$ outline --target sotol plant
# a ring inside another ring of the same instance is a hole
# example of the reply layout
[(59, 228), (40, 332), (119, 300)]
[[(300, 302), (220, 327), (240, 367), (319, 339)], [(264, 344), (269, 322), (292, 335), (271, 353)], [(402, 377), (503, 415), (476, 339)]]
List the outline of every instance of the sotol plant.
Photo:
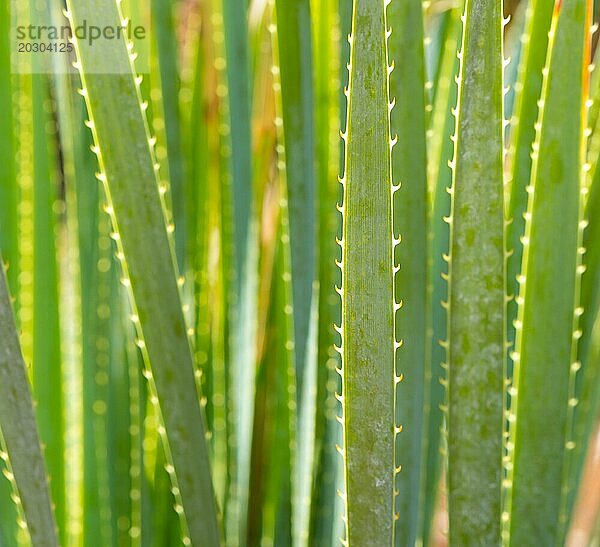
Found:
[[(66, 0), (0, 0), (0, 238), (0, 427), (1, 433), (0, 546), (46, 546), (328, 546), (499, 545), (512, 546), (595, 545), (599, 538), (598, 510), (588, 492), (599, 489), (593, 443), (600, 410), (600, 169), (600, 76), (592, 24), (597, 15), (592, 0), (398, 0)], [(127, 36), (93, 43), (78, 34), (71, 40), (73, 54), (19, 54), (16, 21), (49, 26), (133, 26), (149, 17), (147, 68)]]

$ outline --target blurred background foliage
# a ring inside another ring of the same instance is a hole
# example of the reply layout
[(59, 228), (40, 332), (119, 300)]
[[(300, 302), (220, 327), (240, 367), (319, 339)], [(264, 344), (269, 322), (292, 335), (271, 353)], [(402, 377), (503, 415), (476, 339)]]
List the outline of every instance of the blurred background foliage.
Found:
[[(337, 178), (342, 171), (343, 151), (338, 132), (345, 126), (347, 71), (352, 0), (153, 0), (148, 4), (122, 0), (125, 15), (148, 9), (152, 17), (150, 71), (140, 84), (165, 203), (166, 224), (179, 273), (178, 281), (207, 427), (206, 434), (216, 501), (222, 511), (225, 545), (335, 545), (343, 535), (343, 504), (336, 492), (343, 488), (343, 466), (335, 445), (341, 444), (337, 402), (339, 357), (334, 348), (340, 316), (336, 236), (340, 235), (341, 219), (335, 207), (342, 194)], [(143, 359), (144, 343), (135, 331), (137, 319), (128, 302), (128, 280), (123, 278), (107, 198), (97, 179), (98, 167), (85, 103), (76, 90), (83, 88), (78, 74), (11, 74), (10, 0), (0, 0), (0, 249), (5, 262), (22, 349), (31, 382), (62, 545), (160, 547), (190, 541), (179, 517), (182, 511), (169, 476), (171, 464), (160, 438), (164, 430)], [(424, 382), (417, 401), (424, 405), (420, 473), (405, 466), (402, 472), (411, 479), (410, 518), (398, 524), (414, 530), (397, 544), (445, 545), (447, 524), (443, 466), (442, 351), (437, 342), (446, 336), (442, 253), (448, 253), (448, 233), (440, 218), (448, 213), (449, 197), (438, 190), (449, 185), (455, 85), (462, 5), (452, 0), (433, 0), (423, 3), (428, 201), (428, 288), (432, 304), (426, 311)], [(572, 520), (571, 546), (599, 544), (600, 487), (597, 443), (591, 443)], [(513, 59), (506, 71), (506, 119), (513, 115), (528, 0), (506, 0), (505, 53)], [(11, 499), (10, 481), (0, 480), (0, 546), (27, 545), (27, 531), (18, 525), (18, 507)], [(48, 17), (64, 23), (61, 0), (41, 1)], [(587, 349), (598, 308), (584, 316), (583, 347)], [(124, 138), (104, 145), (103, 154), (133, 145)], [(598, 158), (596, 126), (591, 124), (590, 157)], [(598, 69), (594, 69), (590, 94), (598, 95)], [(117, 86), (107, 101), (120, 101)], [(598, 298), (592, 281), (588, 301)], [(600, 3), (596, 2), (594, 20), (600, 19)], [(586, 453), (577, 448), (581, 466)], [(589, 119), (598, 117), (596, 102)]]

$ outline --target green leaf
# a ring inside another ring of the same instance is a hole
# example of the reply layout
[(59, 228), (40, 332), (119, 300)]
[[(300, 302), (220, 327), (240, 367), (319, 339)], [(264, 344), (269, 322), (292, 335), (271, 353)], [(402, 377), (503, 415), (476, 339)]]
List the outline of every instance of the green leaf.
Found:
[[(508, 216), (511, 222), (507, 230), (507, 248), (513, 252), (508, 258), (507, 267), (507, 285), (508, 294), (517, 297), (519, 290), (517, 278), (521, 270), (523, 251), (521, 239), (525, 231), (524, 213), (526, 212), (528, 195), (526, 189), (530, 182), (532, 162), (531, 156), (532, 146), (536, 136), (535, 125), (538, 118), (538, 102), (541, 95), (543, 78), (542, 73), (546, 60), (548, 43), (548, 37), (555, 0), (529, 0), (526, 18), (525, 31), (521, 38), (523, 46), (519, 67), (518, 82), (514, 112), (511, 122), (511, 127), (509, 155), (511, 163), (509, 171), (510, 181), (510, 196)], [(508, 340), (514, 342), (515, 338), (514, 321), (517, 315), (516, 297), (507, 303), (507, 318)]]
[[(50, 98), (49, 79), (43, 74), (26, 75), (31, 90), (32, 112), (23, 116), (20, 120), (21, 125), (32, 120), (33, 129), (32, 139), (33, 153), (33, 181), (31, 197), (33, 204), (33, 232), (27, 235), (33, 240), (33, 260), (30, 272), (33, 283), (33, 311), (31, 331), (23, 330), (30, 333), (32, 342), (32, 389), (38, 403), (37, 416), (41, 439), (47, 448), (46, 460), (51, 480), (51, 489), (53, 500), (56, 505), (56, 518), (60, 531), (61, 543), (66, 540), (65, 503), (65, 469), (64, 458), (65, 450), (64, 437), (63, 378), (61, 346), (57, 253), (57, 235), (58, 216), (55, 211), (58, 199), (58, 174), (56, 162), (57, 147), (56, 130), (47, 130), (53, 125), (48, 110)], [(27, 140), (30, 129), (20, 137)], [(54, 378), (55, 382), (49, 382), (48, 378)]]
[[(152, 372), (153, 383), (166, 433), (165, 445), (172, 477), (178, 496), (178, 508), (186, 522), (184, 542), (211, 546), (220, 544), (220, 534), (205, 437), (205, 424), (199, 401), (194, 374), (194, 365), (178, 288), (176, 268), (168, 236), (155, 161), (138, 88), (139, 82), (133, 73), (108, 74), (97, 71), (129, 66), (129, 54), (124, 40), (104, 41), (101, 48), (82, 40), (75, 40), (86, 102), (100, 167), (99, 178), (105, 183), (115, 235), (122, 255), (126, 286), (130, 287), (135, 318), (146, 363)], [(115, 4), (109, 1), (73, 0), (68, 6), (72, 27), (88, 21), (115, 26), (123, 19)]]
[(318, 252), (316, 190), (314, 96), (313, 81), (313, 53), (310, 0), (275, 0), (276, 37), (277, 41), (275, 64), (279, 73), (281, 89), (281, 111), (285, 165), (286, 195), (289, 216), (294, 338), (298, 415), (297, 423), (298, 449), (295, 455), (292, 513), (294, 542), (303, 542), (310, 524), (310, 497), (313, 484), (315, 445), (314, 431), (315, 425), (318, 293), (317, 278), (317, 262)]
[[(522, 39), (526, 30), (527, 16), (530, 12), (529, 7), (527, 2), (519, 2), (515, 9), (509, 15), (509, 24), (506, 24), (504, 40), (504, 54), (508, 64), (505, 68), (504, 74), (505, 96), (504, 104), (505, 112), (505, 119), (515, 121), (514, 114), (515, 110), (516, 94), (515, 88), (520, 89), (518, 83), (519, 71), (525, 50), (524, 44)], [(505, 145), (510, 138), (507, 139), (507, 133), (510, 137), (510, 129), (505, 130)], [(537, 108), (536, 104), (533, 108)], [(509, 87), (508, 91), (505, 90)]]
[(248, 50), (249, 46), (247, 14), (247, 0), (223, 0), (223, 14), (227, 70), (229, 114), (231, 127), (231, 153), (233, 188), (233, 201), (235, 236), (236, 263), (238, 282), (243, 283), (247, 269), (247, 258), (249, 239), (251, 234), (250, 225), (253, 202), (252, 187), (252, 150), (250, 74)]
[(3, 167), (0, 173), (0, 248), (9, 267), (7, 274), (10, 287), (16, 290), (17, 286), (18, 266), (17, 268), (18, 254), (17, 208), (18, 194), (18, 188), (15, 177), (16, 170), (15, 151), (17, 147), (15, 141), (15, 129), (13, 115), (13, 94), (16, 90), (15, 85), (16, 78), (11, 74), (11, 63), (10, 24), (11, 20), (9, 12), (10, 0), (3, 0), (0, 4), (0, 34), (2, 42), (0, 42), (0, 73), (2, 77), (0, 81), (0, 104), (4, 105), (4, 111), (0, 119), (0, 163)]
[(375, 545), (392, 545), (394, 540), (395, 435), (395, 385), (399, 380), (395, 373), (396, 343), (395, 339), (394, 246), (392, 207), (390, 112), (386, 23), (384, 0), (357, 0), (354, 5), (350, 65), (347, 126), (344, 138), (346, 143), (345, 172), (342, 182), (344, 187), (342, 257), (342, 306), (341, 345), (343, 389), (342, 393), (344, 446), (342, 451), (345, 469), (346, 540), (350, 546)]
[(0, 348), (0, 426), (2, 433), (3, 448), (7, 449), (2, 459), (8, 458), (10, 478), (14, 480), (15, 494), (19, 502), (30, 538), (34, 547), (53, 547), (58, 545), (57, 529), (53, 514), (45, 465), (37, 429), (34, 407), (27, 376), (27, 372), (20, 348), (7, 286), (4, 264), (0, 258), (0, 338), (4, 342)]
[[(245, 536), (245, 516), (248, 511), (247, 492), (250, 480), (250, 455), (252, 439), (252, 418), (254, 411), (257, 333), (256, 310), (257, 306), (258, 260), (257, 208), (253, 183), (253, 135), (251, 125), (252, 96), (251, 91), (249, 47), (248, 12), (246, 0), (222, 0), (222, 8), (225, 42), (224, 52), (226, 63), (227, 106), (223, 104), (222, 109), (226, 112), (225, 123), (229, 125), (229, 131), (222, 145), (222, 154), (228, 158), (228, 184), (223, 204), (226, 208), (230, 227), (223, 253), (228, 259), (228, 269), (224, 275), (229, 275), (235, 280), (228, 284), (228, 300), (233, 303), (229, 311), (230, 320), (229, 349), (231, 364), (230, 380), (232, 387), (231, 404), (236, 447), (235, 472), (235, 488), (231, 496), (239, 503), (238, 521), (241, 537)], [(231, 520), (235, 520), (235, 514), (230, 513)]]
[[(580, 302), (583, 313), (580, 322), (581, 338), (578, 345), (578, 361), (581, 367), (576, 379), (575, 394), (578, 403), (574, 410), (574, 440), (575, 445), (569, 486), (570, 490), (567, 512), (570, 518), (580, 481), (587, 452), (597, 423), (600, 400), (600, 384), (597, 380), (600, 364), (599, 342), (600, 338), (600, 174), (597, 142), (591, 144), (588, 160), (592, 167), (589, 185), (584, 191), (589, 191), (585, 207), (585, 219), (589, 223), (583, 234), (584, 261), (585, 269), (581, 281), (581, 297)], [(594, 102), (598, 101), (600, 90), (600, 80), (595, 80)], [(596, 138), (600, 119), (596, 118), (596, 124), (592, 139)]]
[[(8, 283), (15, 297), (17, 296), (18, 283), (18, 206), (17, 163), (14, 156), (18, 145), (15, 141), (15, 122), (13, 114), (13, 97), (16, 90), (16, 77), (11, 75), (10, 12), (9, 14), (10, 0), (3, 0), (0, 4), (0, 72), (0, 104), (4, 105), (3, 114), (0, 118), (0, 163), (3, 167), (0, 171), (0, 252), (6, 259)], [(4, 545), (8, 538), (15, 539), (17, 532), (17, 515), (15, 506), (10, 500), (10, 484), (0, 478), (0, 544)], [(5, 472), (6, 468), (4, 462), (0, 462), (0, 471)]]
[[(314, 387), (316, 391), (315, 456), (315, 465), (311, 507), (309, 542), (317, 547), (330, 547), (332, 540), (332, 531), (339, 515), (336, 477), (341, 466), (335, 445), (341, 443), (339, 427), (335, 419), (337, 402), (334, 396), (339, 380), (334, 368), (339, 368), (339, 355), (332, 349), (336, 338), (332, 325), (340, 322), (340, 301), (334, 291), (334, 286), (339, 283), (340, 271), (332, 265), (338, 253), (338, 247), (332, 234), (341, 235), (341, 218), (331, 204), (340, 201), (341, 188), (337, 181), (340, 158), (338, 119), (346, 104), (339, 81), (340, 66), (339, 50), (341, 41), (338, 31), (339, 4), (333, 0), (313, 0), (311, 4), (313, 16), (316, 146), (319, 222), (319, 279), (318, 342), (317, 373), (314, 377)], [(346, 58), (343, 62), (343, 72), (347, 75)]]
[(471, 545), (475, 541), (490, 546), (500, 544), (502, 461), (503, 449), (503, 427), (505, 343), (504, 213), (503, 190), (503, 43), (501, 3), (496, 0), (467, 0), (465, 8), (457, 109), (452, 197), (448, 341), (448, 465), (449, 531), (450, 545)]
[[(586, 268), (581, 280), (581, 304), (583, 308), (583, 314), (581, 320), (582, 337), (579, 344), (579, 359), (582, 364), (586, 362), (593, 331), (593, 327), (600, 305), (600, 243), (600, 175), (600, 143), (597, 139), (600, 135), (600, 118), (598, 118), (593, 130), (588, 158), (590, 169), (590, 174), (585, 191), (588, 195), (585, 206), (585, 215), (588, 225), (584, 233), (583, 245), (586, 250), (584, 261)], [(600, 79), (596, 78), (593, 101), (600, 104)]]
[(400, 515), (396, 533), (396, 545), (414, 545), (419, 535), (419, 522), (422, 505), (422, 460), (424, 445), (426, 353), (427, 335), (427, 208), (426, 110), (423, 6), (421, 0), (392, 1), (388, 9), (388, 22), (392, 32), (388, 43), (390, 60), (394, 62), (395, 69), (390, 76), (390, 97), (396, 102), (391, 114), (391, 130), (399, 139), (392, 155), (392, 169), (394, 182), (402, 187), (394, 195), (394, 232), (401, 235), (401, 242), (396, 251), (396, 261), (401, 266), (395, 278), (397, 298), (404, 304), (396, 322), (396, 336), (405, 343), (398, 354), (397, 366), (405, 380), (396, 395), (396, 420), (403, 425), (403, 434), (398, 436), (396, 450), (401, 456), (402, 470), (395, 484), (399, 492), (396, 508)]
[(535, 144), (525, 233), (518, 316), (516, 323), (515, 374), (511, 439), (514, 449), (511, 474), (512, 492), (508, 507), (510, 518), (510, 544), (516, 546), (562, 544), (564, 536), (566, 483), (571, 444), (572, 399), (576, 368), (577, 310), (581, 255), (578, 250), (582, 242), (582, 166), (586, 144), (584, 138), (585, 120), (582, 116), (587, 93), (589, 52), (588, 47), (591, 2), (584, 0), (564, 0), (555, 10), (540, 106), (539, 128)]
[(313, 285), (316, 278), (316, 232), (317, 226), (316, 211), (314, 155), (315, 150), (312, 43), (310, 0), (275, 0), (278, 43), (278, 61), (281, 83), (281, 99), (286, 168), (287, 192), (289, 200), (294, 319), (294, 331), (298, 392), (301, 398), (305, 363), (314, 350), (308, 343), (313, 305)]
[[(186, 272), (188, 267), (186, 261), (188, 244), (187, 239), (190, 230), (187, 225), (186, 182), (185, 162), (184, 162), (179, 98), (180, 80), (178, 69), (178, 48), (173, 11), (173, 3), (167, 0), (152, 0), (150, 8), (152, 19), (152, 36), (156, 50), (154, 54), (157, 66), (151, 77), (156, 77), (155, 90), (160, 102), (160, 111), (164, 120), (164, 132), (167, 154), (165, 170), (168, 170), (172, 210), (175, 227), (175, 242), (176, 254), (180, 271)], [(140, 6), (134, 9), (140, 10)]]
[(463, 4), (452, 9), (448, 23), (447, 36), (437, 83), (430, 125), (431, 130), (428, 143), (428, 180), (432, 211), (429, 217), (429, 230), (432, 238), (429, 244), (430, 270), (428, 277), (431, 284), (430, 309), (431, 348), (429, 352), (430, 363), (430, 376), (428, 390), (428, 431), (426, 435), (426, 451), (423, 518), (423, 544), (428, 545), (435, 508), (439, 495), (439, 481), (442, 467), (441, 448), (441, 432), (444, 424), (442, 408), (446, 395), (443, 383), (447, 375), (443, 367), (447, 353), (440, 342), (447, 339), (447, 315), (442, 304), (448, 300), (448, 285), (445, 278), (449, 268), (443, 257), (449, 255), (450, 235), (449, 225), (444, 219), (450, 215), (451, 199), (448, 189), (452, 184), (452, 171), (450, 164), (454, 154), (454, 144), (451, 139), (455, 129), (455, 119), (451, 109), (457, 102), (457, 83), (459, 63), (456, 55), (462, 35), (462, 24), (460, 18), (463, 11)]
[[(78, 327), (69, 326), (78, 337), (67, 345), (80, 347), (80, 354), (71, 362), (65, 361), (65, 373), (69, 378), (69, 389), (73, 392), (65, 406), (66, 434), (71, 435), (73, 444), (67, 470), (70, 474), (66, 482), (70, 509), (76, 504), (82, 509), (71, 529), (80, 530), (79, 535), (102, 538), (105, 542), (110, 540), (110, 508), (108, 504), (108, 478), (106, 462), (98, 462), (105, 450), (99, 441), (105, 438), (105, 413), (93, 412), (96, 399), (106, 408), (106, 381), (101, 388), (97, 383), (96, 378), (106, 378), (108, 333), (99, 326), (107, 324), (106, 310), (110, 310), (109, 291), (106, 285), (107, 272), (112, 273), (112, 249), (109, 223), (106, 217), (100, 219), (101, 210), (98, 185), (94, 178), (95, 168), (93, 155), (88, 152), (93, 140), (84, 126), (85, 107), (76, 99), (74, 88), (79, 77), (68, 75), (55, 75), (54, 85), (57, 102), (57, 116), (61, 130), (59, 134), (65, 187), (65, 201), (67, 212), (67, 230), (65, 238), (68, 246), (69, 271), (75, 275), (62, 275), (60, 281), (75, 293), (68, 320)], [(77, 477), (78, 465), (83, 468)], [(78, 491), (84, 495), (77, 499)]]
[(291, 499), (292, 485), (292, 463), (294, 454), (295, 428), (295, 385), (294, 356), (289, 341), (292, 336), (292, 325), (289, 310), (291, 299), (291, 285), (286, 274), (290, 269), (289, 246), (281, 237), (286, 231), (281, 216), (274, 253), (268, 260), (272, 263), (271, 294), (267, 319), (268, 323), (257, 380), (257, 390), (250, 496), (251, 515), (255, 518), (249, 518), (247, 545), (256, 545), (262, 542), (285, 546), (292, 545)]

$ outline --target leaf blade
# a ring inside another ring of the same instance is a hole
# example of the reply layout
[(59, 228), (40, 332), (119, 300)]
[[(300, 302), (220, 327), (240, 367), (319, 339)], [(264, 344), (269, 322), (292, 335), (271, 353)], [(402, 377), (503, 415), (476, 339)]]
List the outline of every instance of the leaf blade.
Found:
[(582, 204), (580, 191), (584, 145), (584, 105), (586, 92), (590, 4), (585, 0), (566, 0), (555, 9), (541, 102), (540, 124), (535, 147), (525, 235), (523, 265), (514, 360), (516, 364), (514, 408), (517, 416), (511, 430), (514, 449), (510, 505), (510, 545), (531, 545), (533, 540), (549, 544), (561, 543), (564, 531), (563, 506), (565, 493), (562, 481), (568, 467), (571, 412), (569, 405), (575, 371), (571, 366), (576, 354), (575, 317), (578, 295)]
[(390, 545), (394, 539), (395, 419), (395, 325), (391, 164), (387, 44), (384, 1), (359, 0), (354, 4), (350, 67), (344, 186), (342, 259), (342, 337), (343, 419), (346, 511), (346, 542), (355, 546), (371, 544)]
[[(125, 284), (130, 287), (146, 362), (151, 368), (160, 410), (166, 431), (165, 448), (169, 454), (177, 489), (181, 497), (181, 513), (185, 518), (190, 542), (205, 545), (220, 545), (220, 533), (205, 436), (205, 424), (196, 388), (194, 365), (178, 289), (176, 268), (166, 225), (149, 135), (133, 73), (113, 74), (94, 73), (91, 64), (95, 62), (105, 67), (96, 50), (83, 41), (75, 40), (87, 106), (99, 155), (101, 173), (114, 215), (113, 224), (126, 264)], [(71, 24), (75, 26), (86, 20), (115, 26), (121, 19), (115, 3), (75, 0), (68, 3)], [(100, 54), (123, 66), (129, 66), (129, 56), (124, 39), (106, 43)], [(125, 136), (128, 147), (116, 147), (110, 143), (120, 142)]]
[(3, 263), (0, 259), (0, 336), (4, 343), (0, 347), (0, 425), (18, 494), (31, 540), (36, 547), (54, 547), (58, 545), (57, 529), (53, 513), (44, 460), (40, 443), (30, 388), (25, 365), (21, 352), (10, 301)]
[(458, 95), (452, 201), (448, 341), (448, 480), (450, 545), (468, 545), (473, 537), (487, 545), (500, 545), (504, 393), (505, 315), (503, 166), (503, 110), (502, 5), (495, 0), (466, 0)]

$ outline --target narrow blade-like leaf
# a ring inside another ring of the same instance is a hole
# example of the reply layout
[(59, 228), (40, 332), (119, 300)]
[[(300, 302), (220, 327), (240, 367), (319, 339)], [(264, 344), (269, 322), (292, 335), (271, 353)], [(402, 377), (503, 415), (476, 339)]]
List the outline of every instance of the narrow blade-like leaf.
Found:
[(57, 527), (54, 520), (44, 459), (38, 434), (32, 398), (26, 368), (21, 352), (10, 301), (3, 263), (0, 259), (0, 338), (3, 342), (0, 346), (0, 426), (12, 476), (30, 538), (34, 547), (58, 547)]
[(511, 443), (515, 445), (512, 466), (512, 490), (510, 502), (510, 544), (515, 546), (554, 545), (562, 542), (564, 524), (562, 512), (566, 494), (562, 480), (567, 468), (572, 414), (570, 407), (576, 367), (572, 366), (576, 358), (576, 310), (578, 298), (582, 204), (581, 187), (585, 129), (584, 104), (586, 99), (589, 55), (588, 45), (591, 4), (588, 0), (566, 0), (556, 5), (551, 30), (546, 76), (543, 84), (538, 131), (535, 145), (525, 235), (523, 240), (524, 252), (520, 284), (518, 317), (516, 323), (515, 369), (514, 412)]
[(341, 330), (343, 423), (346, 509), (346, 540), (350, 546), (377, 545), (392, 545), (394, 540), (395, 414), (395, 318), (393, 254), (394, 246), (392, 214), (391, 153), (385, 0), (357, 0), (354, 5), (350, 65), (347, 126), (344, 135), (346, 146), (344, 184), (342, 258), (342, 323)]
[[(181, 505), (178, 510), (185, 518), (188, 535), (186, 542), (207, 546), (220, 545), (220, 534), (205, 437), (205, 424), (198, 397), (194, 375), (194, 364), (178, 290), (176, 268), (167, 229), (150, 137), (139, 93), (139, 82), (133, 72), (117, 74), (97, 73), (129, 65), (129, 54), (125, 39), (104, 42), (102, 48), (82, 40), (75, 40), (86, 102), (100, 166), (99, 178), (105, 183), (113, 225), (122, 255), (126, 286), (130, 286), (135, 310), (134, 318), (139, 328), (147, 364), (151, 370), (161, 416), (165, 427), (169, 467)], [(116, 4), (110, 1), (75, 0), (68, 3), (71, 25), (75, 27), (85, 21), (93, 21), (99, 24), (118, 26), (122, 18)]]
[(450, 545), (472, 545), (475, 537), (478, 543), (491, 546), (500, 544), (503, 417), (504, 394), (505, 316), (503, 166), (503, 112), (502, 3), (497, 0), (467, 0), (465, 8), (458, 97), (452, 202), (449, 302), (448, 391), (448, 480)]
[(390, 97), (396, 102), (391, 114), (391, 133), (399, 139), (393, 150), (392, 161), (394, 183), (402, 186), (394, 195), (394, 230), (401, 235), (401, 242), (395, 254), (400, 267), (395, 280), (397, 298), (402, 301), (403, 307), (397, 318), (396, 336), (403, 339), (404, 345), (398, 355), (398, 366), (405, 380), (397, 395), (397, 421), (403, 425), (403, 433), (397, 439), (397, 452), (401, 455), (402, 471), (398, 477), (396, 486), (399, 492), (396, 508), (400, 515), (397, 530), (396, 545), (414, 545), (417, 539), (421, 507), (422, 482), (423, 428), (425, 417), (425, 392), (427, 328), (427, 204), (426, 115), (425, 68), (423, 8), (421, 0), (401, 0), (391, 2), (388, 11), (388, 20), (392, 33), (389, 39), (389, 55), (396, 67), (390, 76)]
[[(538, 116), (538, 103), (542, 89), (542, 70), (545, 65), (549, 31), (555, 0), (528, 0), (529, 4), (527, 8), (525, 31), (521, 38), (523, 46), (518, 77), (518, 90), (516, 94), (514, 114), (511, 120), (510, 167), (510, 185), (509, 216), (511, 222), (507, 230), (507, 248), (512, 251), (507, 263), (507, 294), (517, 297), (518, 291), (517, 277), (521, 270), (523, 247), (520, 239), (524, 235), (525, 227), (524, 214), (527, 208), (527, 195), (526, 188), (530, 181), (532, 160), (531, 155), (531, 148), (535, 138), (535, 126)], [(516, 298), (512, 298), (507, 305), (507, 324), (508, 340), (514, 343), (515, 333), (513, 322), (517, 314)]]

